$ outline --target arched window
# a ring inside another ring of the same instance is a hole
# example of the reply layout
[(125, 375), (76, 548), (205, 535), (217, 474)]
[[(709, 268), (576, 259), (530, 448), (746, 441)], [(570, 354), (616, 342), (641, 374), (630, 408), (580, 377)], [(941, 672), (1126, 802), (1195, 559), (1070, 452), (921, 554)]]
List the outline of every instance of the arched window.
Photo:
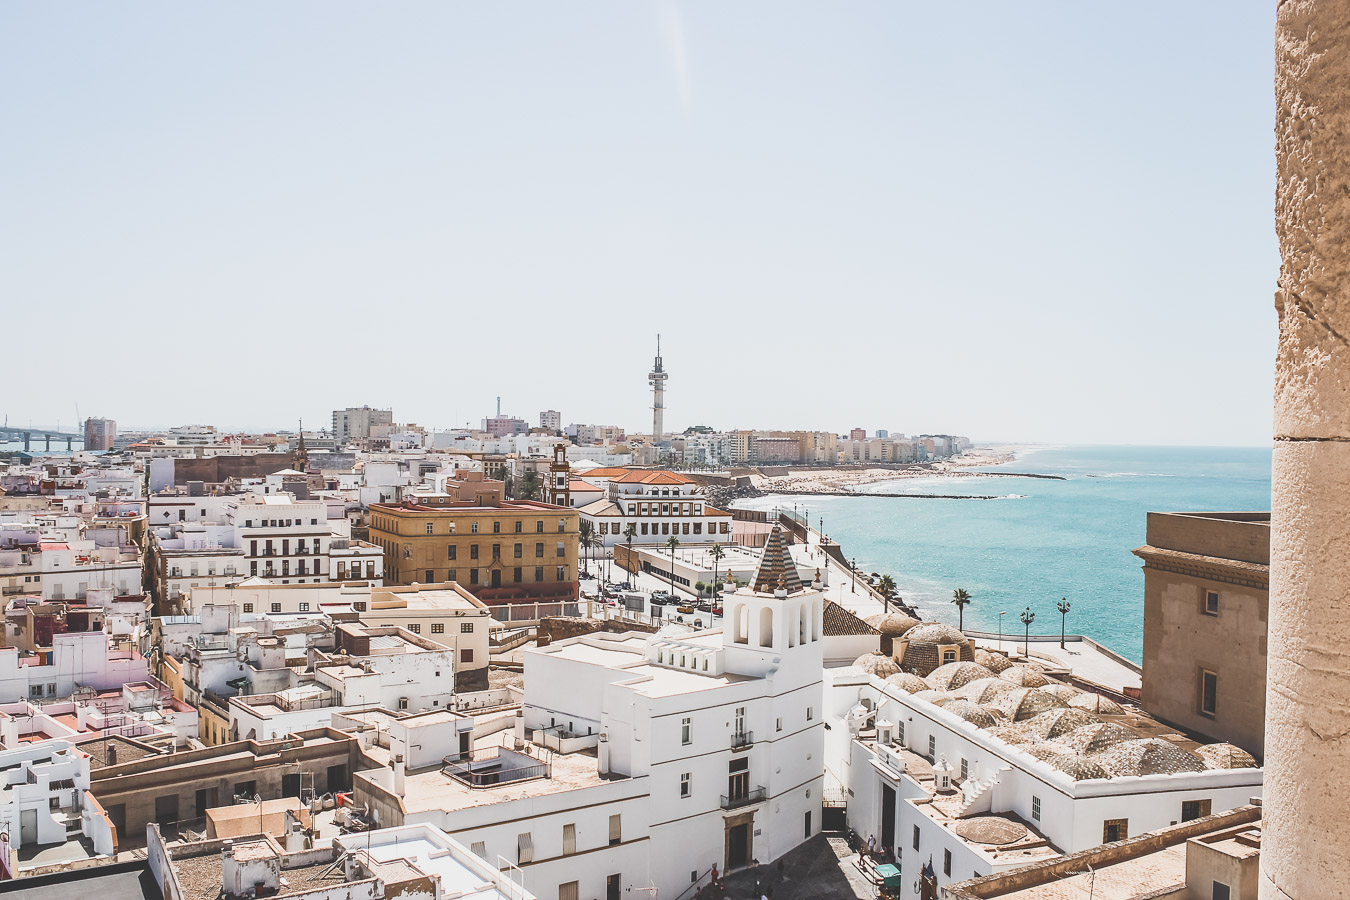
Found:
[(735, 610), (733, 642), (744, 644), (748, 643), (749, 631), (749, 614), (748, 607), (743, 604), (739, 604)]
[(818, 598), (813, 604), (812, 613), (811, 631), (813, 641), (819, 641), (821, 638), (822, 607), (821, 602)]
[(811, 604), (803, 603), (800, 608), (799, 627), (800, 643), (806, 644), (810, 639), (808, 620)]
[(761, 647), (769, 648), (773, 647), (773, 620), (774, 616), (772, 607), (765, 606), (761, 609), (759, 619), (760, 640), (759, 642)]

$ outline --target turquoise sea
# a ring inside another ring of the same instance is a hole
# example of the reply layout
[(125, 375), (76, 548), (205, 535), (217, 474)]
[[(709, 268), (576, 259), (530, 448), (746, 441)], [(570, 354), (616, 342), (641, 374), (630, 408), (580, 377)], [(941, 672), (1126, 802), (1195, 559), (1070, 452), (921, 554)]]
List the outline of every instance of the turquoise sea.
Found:
[(1018, 616), (1029, 605), (1035, 614), (1032, 633), (1059, 633), (1061, 619), (1055, 603), (1065, 596), (1072, 605), (1067, 621), (1068, 631), (1084, 634), (1137, 661), (1141, 659), (1143, 583), (1140, 561), (1130, 551), (1144, 543), (1147, 511), (1269, 510), (1271, 451), (1267, 448), (1064, 446), (1021, 450), (1017, 461), (987, 470), (1062, 475), (1066, 479), (926, 477), (874, 484), (857, 489), (870, 492), (999, 495), (997, 500), (953, 500), (808, 496), (768, 496), (735, 504), (743, 507), (805, 509), (814, 528), (823, 515), (825, 530), (863, 570), (892, 574), (907, 602), (916, 602), (927, 618), (956, 622), (950, 592), (963, 587), (974, 597), (964, 614), (967, 629), (998, 631), (1001, 611), (1005, 633), (1023, 632)]

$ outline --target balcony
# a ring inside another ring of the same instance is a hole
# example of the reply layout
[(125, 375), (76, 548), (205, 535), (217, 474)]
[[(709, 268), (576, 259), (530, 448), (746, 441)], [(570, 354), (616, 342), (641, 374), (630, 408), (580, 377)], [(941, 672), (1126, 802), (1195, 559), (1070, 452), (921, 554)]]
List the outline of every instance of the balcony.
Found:
[(748, 748), (754, 743), (753, 732), (750, 730), (731, 734), (730, 744), (731, 750), (738, 750)]
[(762, 787), (757, 787), (744, 793), (740, 793), (730, 796), (724, 795), (720, 796), (720, 806), (725, 810), (730, 810), (762, 802), (766, 799), (766, 789)]

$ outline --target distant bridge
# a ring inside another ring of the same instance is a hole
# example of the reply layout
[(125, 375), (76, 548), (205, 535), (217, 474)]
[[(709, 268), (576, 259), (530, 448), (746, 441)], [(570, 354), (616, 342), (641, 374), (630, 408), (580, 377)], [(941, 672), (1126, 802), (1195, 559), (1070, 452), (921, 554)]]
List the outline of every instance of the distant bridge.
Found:
[(7, 422), (0, 426), (0, 443), (23, 441), (25, 451), (30, 451), (34, 439), (45, 440), (45, 450), (50, 452), (53, 439), (66, 441), (66, 451), (73, 450), (73, 442), (79, 442), (83, 445), (84, 435), (80, 433), (71, 433), (54, 430), (20, 426), (9, 426)]

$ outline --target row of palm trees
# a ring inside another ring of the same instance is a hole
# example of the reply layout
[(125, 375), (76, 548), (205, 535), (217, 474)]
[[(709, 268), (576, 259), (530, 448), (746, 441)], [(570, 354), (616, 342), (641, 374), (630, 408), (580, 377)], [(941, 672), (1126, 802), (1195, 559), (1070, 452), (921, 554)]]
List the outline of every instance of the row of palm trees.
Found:
[[(883, 597), (885, 610), (889, 613), (889, 603), (896, 598), (897, 586), (891, 575), (881, 575), (874, 589)], [(958, 629), (964, 631), (964, 608), (972, 602), (972, 595), (964, 589), (955, 589), (953, 593), (952, 603), (958, 607), (959, 622)]]

